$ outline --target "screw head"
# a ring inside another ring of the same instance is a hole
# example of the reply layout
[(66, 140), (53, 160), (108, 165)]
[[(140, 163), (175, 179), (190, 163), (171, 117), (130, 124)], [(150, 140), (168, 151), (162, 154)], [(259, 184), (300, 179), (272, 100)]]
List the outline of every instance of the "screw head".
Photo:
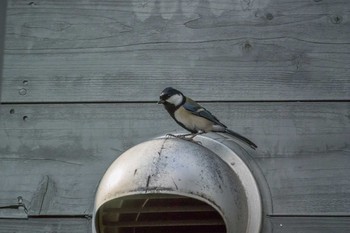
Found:
[(27, 91), (25, 88), (21, 88), (19, 91), (19, 94), (22, 95), (26, 95)]
[(23, 200), (22, 196), (18, 196), (17, 198), (18, 204), (22, 204), (23, 202)]

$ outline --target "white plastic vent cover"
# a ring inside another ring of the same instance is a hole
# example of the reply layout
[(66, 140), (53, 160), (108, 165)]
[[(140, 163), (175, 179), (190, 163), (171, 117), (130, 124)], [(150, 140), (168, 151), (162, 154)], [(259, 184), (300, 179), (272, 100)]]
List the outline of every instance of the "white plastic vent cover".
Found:
[(241, 146), (228, 136), (216, 134), (208, 134), (194, 138), (201, 143), (195, 143), (180, 139), (163, 137), (142, 143), (126, 151), (114, 161), (105, 174), (99, 186), (96, 196), (93, 220), (93, 232), (104, 233), (136, 233), (140, 232), (185, 233), (256, 233), (260, 232), (262, 217), (262, 208), (259, 190), (255, 180), (247, 165), (234, 151), (250, 150)]

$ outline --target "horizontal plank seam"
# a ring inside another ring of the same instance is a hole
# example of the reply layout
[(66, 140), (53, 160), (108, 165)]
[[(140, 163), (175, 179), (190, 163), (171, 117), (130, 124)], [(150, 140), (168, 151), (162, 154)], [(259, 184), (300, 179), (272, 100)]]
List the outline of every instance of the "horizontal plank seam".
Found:
[(270, 218), (286, 217), (287, 218), (315, 218), (313, 217), (322, 218), (331, 218), (335, 217), (340, 218), (338, 217), (345, 218), (350, 218), (350, 213), (338, 213), (340, 214), (334, 213), (336, 214), (267, 214), (266, 216)]
[[(266, 217), (271, 218), (277, 218), (281, 217), (288, 218), (316, 218), (314, 217), (321, 218), (335, 218), (333, 217), (340, 218), (350, 218), (350, 213), (346, 214), (267, 214)], [(84, 219), (91, 220), (93, 216), (90, 214), (86, 214), (84, 215), (28, 215), (28, 218), (37, 219), (56, 219), (54, 218), (61, 219)], [(10, 219), (13, 220), (18, 220), (16, 219)]]
[[(315, 217), (326, 218), (335, 217), (350, 218), (350, 213), (340, 213), (318, 214), (282, 214), (277, 213), (275, 214), (267, 214), (266, 217), (273, 218), (283, 217), (290, 218), (299, 218), (297, 217), (304, 218), (310, 218)], [(87, 214), (67, 215), (61, 215), (55, 214), (57, 215), (28, 215), (28, 218), (38, 219), (53, 218), (57, 218), (76, 219), (90, 219), (93, 217), (92, 214)]]
[[(57, 101), (53, 101), (41, 102), (37, 101), (29, 102), (1, 102), (0, 104), (3, 105), (21, 105), (28, 104), (33, 105), (56, 104), (111, 104), (146, 104), (155, 104), (157, 103), (156, 99), (155, 101)], [(346, 102), (350, 102), (350, 99), (344, 99), (330, 100), (324, 99), (326, 100), (214, 100), (210, 101), (206, 100), (199, 100), (195, 102), (202, 103), (323, 103)]]
[(78, 215), (28, 215), (28, 218), (42, 219), (49, 218), (58, 218), (75, 219), (91, 219), (92, 217), (92, 215), (90, 214), (80, 214)]

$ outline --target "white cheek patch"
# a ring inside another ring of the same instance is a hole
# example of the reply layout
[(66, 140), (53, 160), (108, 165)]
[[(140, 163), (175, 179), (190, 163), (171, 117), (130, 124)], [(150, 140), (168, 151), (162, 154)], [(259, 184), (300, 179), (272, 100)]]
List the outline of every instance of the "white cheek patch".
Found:
[(183, 96), (179, 94), (175, 94), (177, 95), (174, 95), (168, 98), (166, 101), (170, 103), (175, 105), (176, 106), (180, 105), (181, 104), (183, 100)]

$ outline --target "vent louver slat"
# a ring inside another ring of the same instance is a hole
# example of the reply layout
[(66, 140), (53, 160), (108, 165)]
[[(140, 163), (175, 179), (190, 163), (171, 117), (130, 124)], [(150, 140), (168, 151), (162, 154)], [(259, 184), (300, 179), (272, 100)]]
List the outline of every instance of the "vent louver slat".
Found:
[(226, 232), (224, 227), (218, 228), (220, 227), (208, 227), (201, 229), (186, 226), (184, 227), (173, 227), (171, 228), (167, 227), (147, 228), (140, 228), (132, 229), (134, 228), (120, 229), (116, 230), (115, 228), (106, 228), (104, 232), (107, 233), (198, 233), (219, 233)]
[(151, 221), (135, 222), (137, 221), (129, 222), (106, 222), (105, 225), (119, 227), (149, 227), (176, 226), (197, 226), (218, 225), (222, 225), (222, 221), (218, 220), (207, 220), (203, 219), (203, 220), (175, 220), (169, 220)]
[(127, 213), (133, 213), (138, 212), (143, 213), (170, 212), (207, 212), (209, 211), (213, 208), (209, 206), (189, 206), (191, 207), (183, 206), (169, 207), (163, 206), (165, 207), (148, 207), (147, 209), (129, 208), (114, 208), (106, 209), (105, 212), (112, 213), (120, 214)]
[(102, 221), (104, 228), (104, 232), (113, 233), (118, 233), (163, 232), (172, 233), (179, 232), (184, 233), (189, 232), (194, 233), (198, 232), (203, 233), (209, 232), (214, 233), (222, 233), (226, 232), (225, 224), (220, 214), (211, 206), (206, 203), (196, 199), (173, 195), (139, 196), (138, 197), (120, 198), (110, 203), (102, 209)]

